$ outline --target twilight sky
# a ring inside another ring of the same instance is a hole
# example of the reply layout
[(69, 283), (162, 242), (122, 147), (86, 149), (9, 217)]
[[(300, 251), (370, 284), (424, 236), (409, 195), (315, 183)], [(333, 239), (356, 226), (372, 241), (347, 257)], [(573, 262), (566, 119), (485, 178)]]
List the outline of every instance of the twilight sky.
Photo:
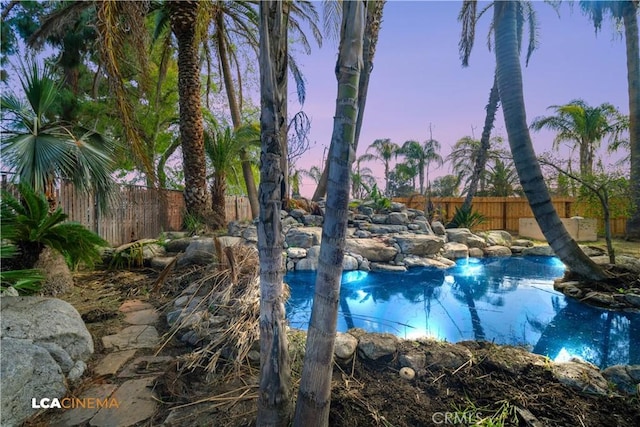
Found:
[[(458, 43), (461, 27), (457, 17), (462, 1), (390, 1), (386, 3), (357, 155), (362, 154), (375, 139), (388, 138), (400, 145), (408, 139), (423, 141), (429, 138), (429, 127), (431, 123), (433, 137), (442, 144), (441, 156), (446, 157), (457, 140), (466, 135), (480, 137), (493, 76), (495, 59), (487, 47), (488, 24), (492, 18), (492, 9), (483, 16), (476, 31), (476, 40), (468, 68), (462, 68), (458, 53)], [(628, 107), (624, 39), (608, 20), (596, 37), (592, 24), (575, 5), (573, 12), (566, 2), (560, 9), (560, 16), (547, 4), (535, 1), (534, 6), (538, 15), (539, 33), (539, 47), (534, 53), (527, 68), (523, 68), (525, 99), (529, 124), (536, 116), (551, 114), (546, 109), (549, 105), (564, 104), (581, 97), (592, 107), (608, 101), (627, 115)], [(324, 150), (330, 144), (337, 87), (334, 71), (337, 54), (337, 42), (326, 41), (321, 49), (315, 48), (310, 56), (298, 55), (298, 60), (307, 81), (307, 95), (304, 109), (312, 121), (310, 136), (312, 147), (296, 164), (299, 169), (321, 164)], [(547, 132), (531, 133), (537, 154), (550, 150), (554, 135)], [(506, 136), (503, 118), (499, 111), (493, 135)], [(442, 168), (430, 170), (430, 179), (450, 173), (450, 165), (446, 163)], [(316, 186), (309, 180), (304, 180), (301, 189), (302, 196), (310, 196)], [(381, 186), (384, 182), (381, 164), (369, 163)], [(602, 148), (599, 156), (607, 166), (611, 157)], [(291, 115), (299, 109), (299, 105), (291, 103), (289, 109)], [(290, 99), (298, 99), (291, 92)]]

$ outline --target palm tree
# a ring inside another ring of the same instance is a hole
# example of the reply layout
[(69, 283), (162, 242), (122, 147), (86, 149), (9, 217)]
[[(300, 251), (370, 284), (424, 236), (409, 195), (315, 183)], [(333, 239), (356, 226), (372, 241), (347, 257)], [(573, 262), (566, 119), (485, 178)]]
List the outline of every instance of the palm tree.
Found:
[(361, 156), (356, 159), (356, 167), (351, 177), (352, 181), (352, 188), (351, 193), (353, 198), (360, 199), (364, 198), (366, 194), (366, 188), (371, 188), (375, 182), (375, 178), (371, 169), (367, 167), (361, 167), (361, 163), (367, 160), (367, 156)]
[(184, 1), (168, 1), (171, 28), (176, 38), (178, 47), (178, 76), (180, 130), (185, 181), (184, 195), (187, 211), (207, 225), (210, 221), (210, 208), (206, 183), (206, 167), (204, 145), (204, 130), (201, 106), (200, 60), (196, 27), (200, 5), (199, 1), (188, 0)]
[(487, 176), (487, 194), (493, 197), (508, 197), (516, 195), (519, 185), (518, 176), (516, 171), (511, 163), (496, 159), (489, 169)]
[[(381, 26), (383, 11), (386, 0), (372, 0), (366, 2), (366, 20), (363, 50), (363, 61), (364, 65), (360, 76), (360, 80), (358, 86), (358, 118), (356, 124), (356, 128), (355, 141), (353, 151), (357, 152), (360, 134), (364, 115), (367, 96), (370, 76), (373, 69), (373, 62)], [(321, 179), (312, 198), (315, 202), (326, 195), (329, 162), (323, 171)], [(337, 4), (341, 2), (328, 1), (327, 4)], [(325, 11), (329, 8), (325, 4)], [(325, 22), (328, 21), (325, 14)]]
[(260, 268), (260, 387), (257, 422), (257, 426), (288, 426), (291, 415), (290, 406), (290, 371), (287, 342), (284, 300), (284, 289), (282, 265), (283, 236), (280, 215), (284, 194), (284, 173), (281, 168), (283, 152), (281, 138), (286, 136), (287, 117), (280, 108), (287, 103), (287, 94), (279, 83), (286, 78), (288, 9), (282, 1), (260, 1), (260, 44), (259, 55), (261, 94), (261, 172), (259, 192), (260, 208), (258, 228), (258, 244)]
[(334, 351), (343, 257), (347, 227), (350, 169), (354, 159), (352, 155), (358, 114), (358, 85), (362, 66), (363, 42), (365, 23), (365, 11), (364, 2), (343, 2), (343, 19), (341, 39), (336, 67), (338, 86), (336, 109), (329, 160), (331, 164), (329, 171), (327, 207), (323, 230), (313, 306), (306, 344), (306, 351), (295, 413), (294, 426), (328, 426), (329, 416), (332, 375), (332, 360)]
[(21, 68), (20, 84), (26, 100), (22, 100), (14, 93), (4, 93), (0, 99), (6, 129), (3, 129), (1, 147), (3, 155), (3, 161), (15, 171), (17, 180), (32, 187), (37, 193), (46, 195), (52, 210), (56, 207), (55, 185), (58, 179), (69, 179), (80, 191), (93, 191), (98, 198), (99, 206), (103, 210), (107, 208), (114, 195), (114, 184), (111, 175), (113, 163), (108, 153), (114, 150), (112, 143), (101, 135), (87, 128), (62, 121), (56, 118), (54, 112), (59, 101), (61, 83), (57, 82), (50, 69), (40, 67), (34, 62), (29, 62)]
[(260, 141), (259, 125), (245, 125), (233, 130), (229, 127), (222, 128), (214, 120), (208, 120), (204, 135), (205, 151), (214, 169), (211, 188), (212, 208), (212, 222), (216, 229), (224, 228), (226, 224), (226, 202), (225, 198), (227, 186), (227, 174), (234, 162), (238, 157), (240, 151), (251, 145), (258, 145)]
[(578, 148), (580, 171), (582, 177), (593, 173), (594, 154), (604, 137), (610, 136), (612, 143), (616, 143), (621, 133), (627, 126), (626, 118), (612, 105), (608, 103), (604, 103), (596, 107), (590, 107), (584, 100), (576, 99), (565, 105), (553, 105), (548, 108), (554, 110), (556, 114), (551, 116), (537, 117), (531, 124), (531, 128), (537, 131), (544, 128), (558, 132), (554, 142), (554, 148), (559, 150), (559, 144), (565, 140), (572, 144), (572, 149)]
[[(447, 156), (446, 160), (452, 163), (452, 172), (459, 177), (459, 181), (464, 183), (463, 193), (468, 193), (470, 190), (471, 182), (478, 163), (478, 158), (482, 155), (486, 157), (485, 164), (504, 155), (504, 151), (499, 148), (490, 149), (486, 151), (481, 141), (465, 136), (456, 142), (451, 153)], [(479, 191), (485, 191), (487, 170), (483, 167), (478, 178)], [(501, 139), (493, 138), (494, 145), (499, 143)]]
[(441, 166), (443, 164), (443, 160), (441, 156), (438, 152), (441, 148), (439, 142), (433, 139), (430, 139), (421, 144), (419, 142), (412, 140), (406, 141), (398, 152), (398, 154), (404, 155), (406, 159), (412, 162), (416, 165), (419, 177), (420, 185), (420, 193), (424, 195), (425, 168), (426, 172), (427, 185), (429, 185), (429, 166), (432, 162)]
[[(466, 196), (460, 210), (464, 212), (470, 212), (472, 201), (475, 195), (489, 159), (489, 151), (491, 147), (491, 135), (500, 101), (498, 92), (496, 75), (494, 71), (494, 78), (486, 108), (486, 114), (480, 141), (480, 147), (474, 163), (473, 169), (470, 174), (466, 192)], [(459, 51), (463, 66), (467, 68), (475, 39), (475, 30), (477, 19), (487, 11), (491, 5), (486, 7), (477, 16), (477, 0), (464, 0), (458, 19), (463, 25), (459, 47)], [(537, 22), (535, 12), (530, 2), (520, 0), (517, 5), (517, 14), (519, 35), (520, 39), (526, 23), (528, 30), (528, 46), (526, 58), (527, 66), (533, 52), (537, 46)], [(518, 48), (522, 47), (519, 42)]]
[(634, 210), (626, 225), (626, 238), (640, 241), (640, 110), (640, 48), (637, 13), (640, 3), (636, 0), (628, 0), (624, 1), (580, 1), (583, 10), (590, 18), (594, 24), (596, 32), (600, 29), (603, 17), (610, 12), (615, 21), (623, 23), (625, 31), (629, 106), (630, 172), (630, 180), (631, 198)]
[[(397, 144), (393, 143), (390, 139), (386, 138), (387, 139), (377, 139), (366, 149), (367, 153), (362, 156), (366, 160), (377, 160), (383, 162), (385, 173), (385, 195), (388, 195), (389, 189), (389, 164), (392, 158), (397, 156), (400, 152), (400, 148)], [(369, 153), (369, 150), (373, 150), (375, 153)]]
[[(233, 48), (234, 39), (239, 41), (235, 44), (244, 44), (253, 48), (258, 48), (258, 42), (255, 36), (254, 29), (258, 27), (258, 16), (251, 2), (243, 1), (233, 2), (215, 2), (212, 7), (212, 21), (214, 25), (213, 41), (222, 75), (225, 90), (229, 104), (232, 122), (235, 128), (241, 127), (242, 90), (239, 61)], [(287, 16), (287, 28), (295, 34), (306, 52), (310, 53), (310, 45), (302, 27), (307, 25), (319, 46), (322, 42), (322, 38), (316, 24), (318, 16), (313, 3), (305, 0), (285, 4)], [(259, 203), (250, 160), (246, 150), (240, 150), (240, 157), (249, 200), (254, 218), (258, 216)], [(287, 48), (282, 66), (289, 69), (296, 82), (299, 98), (302, 104), (304, 97), (304, 80), (295, 60), (290, 54)], [(285, 189), (288, 195), (288, 164), (286, 154), (281, 160), (281, 168), (285, 174)], [(278, 82), (281, 91), (287, 92), (287, 75), (285, 71), (283, 80)], [(283, 153), (287, 154), (287, 139), (286, 134), (281, 139)], [(279, 109), (287, 118), (287, 105), (280, 105)], [(238, 70), (234, 80), (232, 65)]]
[(594, 280), (600, 280), (607, 277), (603, 270), (590, 259), (578, 246), (565, 229), (553, 205), (534, 151), (527, 124), (523, 92), (522, 75), (519, 59), (519, 44), (517, 18), (517, 3), (512, 1), (494, 2), (495, 48), (498, 88), (503, 110), (509, 142), (515, 165), (525, 193), (535, 217), (546, 239), (558, 257), (577, 275)]

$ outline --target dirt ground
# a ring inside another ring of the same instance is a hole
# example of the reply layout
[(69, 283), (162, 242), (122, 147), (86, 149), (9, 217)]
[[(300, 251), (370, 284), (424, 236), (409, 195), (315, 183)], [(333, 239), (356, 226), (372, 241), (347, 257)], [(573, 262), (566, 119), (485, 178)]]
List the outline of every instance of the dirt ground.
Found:
[[(577, 392), (555, 381), (549, 366), (514, 361), (523, 358), (524, 350), (497, 346), (487, 343), (466, 342), (461, 344), (473, 353), (473, 363), (466, 363), (454, 368), (427, 368), (423, 375), (409, 381), (400, 377), (392, 362), (379, 365), (367, 364), (358, 359), (345, 366), (334, 365), (330, 427), (381, 426), (496, 425), (515, 426), (602, 426), (635, 427), (640, 425), (640, 396), (622, 397), (613, 392), (606, 397)], [(154, 418), (141, 424), (145, 426), (160, 426), (170, 416), (167, 426), (255, 426), (258, 366), (247, 366), (237, 375), (207, 377), (203, 372), (181, 371), (179, 364), (175, 364), (157, 381), (155, 390), (159, 398), (159, 410)], [(88, 377), (74, 392), (106, 379), (91, 376), (92, 369), (105, 353), (100, 343), (102, 336), (115, 333), (124, 326), (118, 308), (125, 299), (136, 298), (146, 300), (162, 311), (177, 294), (180, 282), (168, 280), (159, 293), (152, 292), (158, 273), (147, 268), (129, 271), (99, 271), (75, 274), (75, 289), (62, 297), (78, 309), (96, 343), (96, 352), (89, 362)], [(304, 335), (298, 332), (290, 337), (293, 372), (292, 400), (295, 395), (302, 363), (300, 349), (304, 343)], [(180, 355), (194, 350), (172, 339), (159, 355)], [(49, 414), (45, 413), (24, 424), (29, 427), (54, 425), (48, 421)], [(402, 346), (419, 346), (419, 343), (403, 342)]]

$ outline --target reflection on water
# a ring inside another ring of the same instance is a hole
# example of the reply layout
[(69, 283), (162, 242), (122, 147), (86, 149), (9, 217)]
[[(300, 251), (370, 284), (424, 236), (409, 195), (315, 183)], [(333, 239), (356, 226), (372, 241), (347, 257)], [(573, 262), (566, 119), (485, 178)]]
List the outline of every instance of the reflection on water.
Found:
[[(444, 270), (429, 268), (414, 268), (405, 273), (368, 273), (357, 271), (343, 273), (338, 320), (338, 331), (344, 331), (355, 326), (373, 332), (389, 332), (404, 338), (431, 337), (452, 342), (474, 339), (491, 341), (500, 344), (523, 345), (535, 352), (559, 361), (576, 356), (602, 367), (618, 364), (640, 363), (640, 314), (612, 312), (591, 307), (569, 299), (553, 290), (553, 279), (563, 275), (565, 266), (555, 257), (512, 257), (459, 260), (455, 268)], [(295, 272), (287, 274), (285, 278), (291, 289), (291, 297), (287, 304), (287, 317), (293, 327), (306, 329), (310, 315), (315, 282), (315, 273)]]

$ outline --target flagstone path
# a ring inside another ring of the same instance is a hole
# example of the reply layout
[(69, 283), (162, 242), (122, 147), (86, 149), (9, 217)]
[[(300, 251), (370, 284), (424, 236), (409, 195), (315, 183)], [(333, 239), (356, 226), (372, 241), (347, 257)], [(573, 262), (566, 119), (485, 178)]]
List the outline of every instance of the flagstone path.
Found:
[[(87, 407), (76, 407), (65, 411), (54, 419), (54, 425), (62, 427), (82, 426), (103, 427), (125, 427), (134, 425), (152, 417), (157, 410), (158, 400), (151, 388), (155, 379), (163, 372), (173, 358), (169, 356), (136, 355), (143, 349), (155, 349), (159, 343), (159, 335), (155, 325), (159, 318), (158, 312), (148, 303), (138, 300), (128, 300), (123, 303), (119, 309), (125, 316), (124, 321), (130, 325), (116, 334), (102, 337), (102, 342), (105, 349), (110, 351), (96, 365), (93, 372), (95, 377), (104, 379), (104, 383), (92, 386), (76, 397), (87, 403)], [(106, 406), (97, 404), (97, 400), (106, 403)]]

